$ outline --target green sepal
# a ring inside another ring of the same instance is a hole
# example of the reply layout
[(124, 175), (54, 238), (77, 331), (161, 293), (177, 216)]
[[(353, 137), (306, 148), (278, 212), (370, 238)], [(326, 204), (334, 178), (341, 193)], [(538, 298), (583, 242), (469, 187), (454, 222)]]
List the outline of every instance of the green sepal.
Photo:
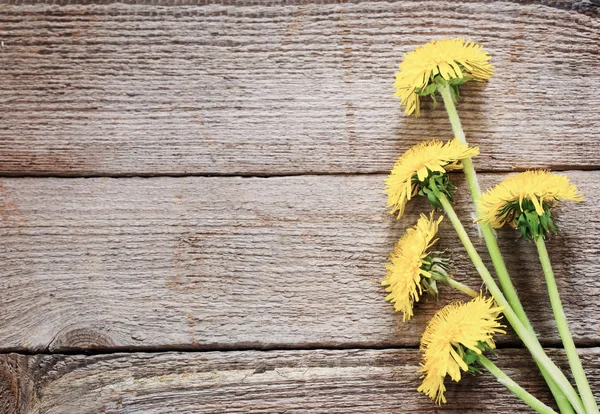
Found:
[(436, 280), (425, 277), (421, 277), (421, 287), (430, 297), (437, 298), (439, 293)]
[(471, 374), (480, 374), (481, 372), (476, 364), (478, 363), (480, 354), (478, 354), (475, 352), (469, 349), (467, 349), (463, 358), (463, 359), (468, 366), (468, 370), (467, 372)]
[(461, 78), (452, 78), (448, 80), (444, 79), (441, 75), (436, 75), (430, 79), (430, 83), (426, 86), (422, 88), (416, 88), (415, 91), (416, 94), (423, 97), (427, 96), (431, 97), (434, 103), (434, 108), (436, 107), (437, 101), (435, 97), (439, 87), (449, 85), (450, 87), (452, 98), (455, 104), (460, 97), (459, 89), (461, 85), (473, 79), (470, 75), (465, 75)]
[(436, 193), (441, 193), (445, 195), (450, 202), (454, 202), (453, 193), (456, 188), (450, 181), (447, 172), (434, 172), (430, 171), (428, 176), (422, 181), (419, 180), (417, 175), (413, 176), (412, 183), (417, 185), (419, 189), (417, 193), (419, 195), (427, 197), (427, 198), (434, 209), (441, 209), (442, 206)]
[(452, 78), (448, 80), (444, 79), (440, 74), (435, 75), (431, 74), (428, 84), (424, 87), (415, 89), (416, 94), (422, 97), (430, 96), (433, 101), (433, 110), (437, 107), (436, 95), (439, 87), (449, 85), (453, 102), (456, 103), (460, 97), (459, 88), (465, 83), (473, 79), (473, 77), (469, 75), (467, 70), (460, 64), (459, 65), (463, 74), (463, 78)]
[(437, 281), (447, 279), (450, 277), (447, 271), (447, 265), (449, 261), (448, 259), (442, 257), (444, 252), (439, 252), (432, 252), (426, 257), (422, 261), (421, 269), (428, 272), (432, 275), (431, 278), (425, 277), (421, 277), (421, 288), (432, 297), (437, 298), (438, 294)]
[(468, 75), (465, 75), (461, 78), (454, 78), (450, 79), (448, 83), (452, 86), (456, 86), (458, 87), (469, 81), (473, 80), (473, 77), (472, 77)]
[(435, 208), (440, 208), (442, 207), (437, 197), (434, 193), (430, 188), (425, 187), (420, 189), (419, 194), (419, 195), (423, 195), (427, 197), (431, 205)]
[(448, 81), (440, 75), (436, 75), (434, 79), (434, 81), (437, 85), (441, 86), (445, 86), (450, 82)]
[(439, 86), (435, 83), (432, 83), (421, 89), (416, 89), (416, 93), (421, 96), (425, 96), (434, 95), (437, 90), (437, 86)]
[[(453, 344), (452, 345), (455, 350), (458, 354), (464, 361), (468, 368), (467, 372), (470, 374), (481, 374), (479, 359), (482, 354), (478, 353), (475, 351), (465, 347), (461, 344)], [(493, 348), (492, 348), (485, 342), (479, 341), (476, 347), (483, 353), (489, 351), (494, 352)]]
[(541, 216), (538, 214), (532, 201), (528, 199), (523, 199), (521, 204), (518, 200), (505, 205), (498, 215), (499, 218), (513, 225), (519, 229), (523, 237), (527, 239), (534, 239), (540, 236), (547, 238), (550, 233), (558, 230), (554, 224), (551, 217), (551, 211), (553, 204), (546, 201), (542, 202), (542, 208), (544, 212)]

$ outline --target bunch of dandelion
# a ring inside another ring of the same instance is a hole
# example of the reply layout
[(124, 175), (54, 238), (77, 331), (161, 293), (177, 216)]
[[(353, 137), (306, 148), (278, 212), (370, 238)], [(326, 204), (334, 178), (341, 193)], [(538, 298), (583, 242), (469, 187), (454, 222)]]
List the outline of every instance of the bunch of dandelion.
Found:
[[(502, 290), (497, 285), (475, 248), (452, 206), (454, 186), (450, 182), (447, 171), (463, 168), (474, 205), (480, 206), (481, 193), (474, 168), (470, 158), (478, 153), (478, 149), (468, 147), (465, 135), (455, 106), (461, 85), (469, 80), (485, 81), (494, 73), (489, 54), (476, 44), (459, 39), (448, 39), (431, 42), (405, 55), (394, 85), (407, 114), (418, 116), (420, 112), (420, 97), (430, 96), (435, 100), (437, 93), (442, 96), (455, 137), (452, 143), (443, 144), (436, 141), (427, 142), (412, 148), (398, 160), (386, 182), (388, 205), (399, 217), (403, 214), (406, 203), (416, 195), (426, 196), (434, 208), (443, 209), (456, 231), (476, 269), (510, 324), (532, 354), (552, 392), (562, 413), (598, 413), (593, 397), (587, 399), (584, 407), (581, 400), (565, 376), (544, 352), (518, 298), (501, 254), (492, 228), (502, 220), (520, 228), (519, 223), (538, 223), (538, 233), (528, 226), (532, 236), (555, 229), (547, 211), (561, 198), (573, 199), (563, 193), (557, 194), (542, 190), (534, 199), (525, 197), (516, 209), (514, 201), (509, 207), (505, 205), (500, 216), (495, 214), (480, 218), (480, 227)], [(536, 237), (539, 250), (544, 237)], [(540, 407), (541, 412), (546, 412), (547, 407)], [(485, 215), (483, 206), (478, 212)], [(537, 215), (532, 215), (530, 204)]]
[[(480, 45), (458, 38), (452, 39), (434, 40), (404, 55), (404, 59), (400, 64), (395, 83), (396, 93), (401, 99), (401, 104), (406, 106), (405, 113), (418, 116), (420, 112), (420, 96), (430, 96), (434, 98), (437, 94), (441, 95), (456, 139), (463, 145), (468, 145), (455, 105), (459, 92), (459, 87), (464, 83), (471, 80), (480, 81), (487, 81), (493, 75), (493, 67), (490, 62), (491, 56)], [(507, 270), (491, 226), (482, 223), (481, 230), (495, 270), (507, 299), (523, 324), (533, 333), (533, 329), (520, 302)], [(474, 204), (477, 205), (481, 196), (481, 192), (477, 179), (475, 170), (470, 158), (466, 158), (461, 162)]]
[[(455, 188), (450, 181), (449, 176), (444, 167), (450, 165), (454, 167), (466, 161), (448, 157), (445, 153), (445, 146), (437, 141), (429, 141), (411, 148), (399, 159), (386, 182), (388, 197), (388, 205), (392, 207), (392, 212), (398, 211), (394, 199), (399, 202), (403, 210), (408, 199), (396, 196), (409, 186), (411, 195), (421, 195), (426, 197), (434, 207), (441, 207), (448, 217), (481, 277), (497, 302), (504, 308), (504, 314), (530, 351), (546, 377), (552, 379), (554, 386), (564, 390), (564, 395), (578, 408), (582, 405), (578, 396), (564, 375), (546, 355), (535, 335), (523, 325), (509, 304), (476, 250), (452, 206), (451, 202)], [(397, 310), (404, 312), (404, 320), (410, 319), (414, 303), (420, 292), (418, 283), (425, 280), (423, 270), (423, 255), (427, 255), (426, 248), (415, 249), (410, 261), (394, 262), (394, 258), (401, 259), (397, 246), (391, 256), (391, 268), (388, 264), (388, 273), (384, 284), (388, 286), (388, 300), (393, 300)], [(424, 235), (421, 246), (431, 246), (434, 237), (431, 231), (420, 231)], [(456, 145), (461, 145), (461, 154), (478, 154), (477, 149), (452, 141)], [(414, 240), (414, 230), (409, 235), (399, 246), (408, 245), (407, 240)], [(400, 271), (393, 275), (392, 270), (412, 268), (414, 272)], [(425, 161), (434, 168), (425, 167)], [(422, 157), (425, 152), (428, 157)]]

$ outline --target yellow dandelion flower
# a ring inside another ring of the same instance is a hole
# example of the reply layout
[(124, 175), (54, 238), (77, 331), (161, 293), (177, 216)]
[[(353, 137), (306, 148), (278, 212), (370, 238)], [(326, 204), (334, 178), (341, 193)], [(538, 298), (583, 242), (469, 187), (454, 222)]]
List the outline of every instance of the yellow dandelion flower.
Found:
[(577, 188), (567, 177), (542, 170), (532, 170), (510, 176), (505, 179), (499, 184), (482, 195), (479, 207), (481, 216), (478, 221), (487, 221), (495, 228), (500, 228), (506, 223), (515, 227), (522, 212), (528, 210), (528, 200), (538, 216), (542, 216), (560, 200), (569, 200), (577, 202), (584, 201)]
[(461, 378), (461, 370), (467, 372), (469, 368), (467, 354), (480, 355), (485, 348), (495, 349), (493, 335), (497, 333), (505, 333), (502, 326), (498, 321), (503, 308), (496, 305), (492, 298), (485, 298), (480, 296), (467, 303), (452, 303), (436, 313), (428, 325), (421, 341), (421, 350), (424, 354), (419, 372), (423, 373), (423, 382), (417, 391), (423, 392), (438, 404), (447, 402), (444, 396), (445, 389), (444, 380), (447, 374), (452, 380), (458, 382)]
[(397, 242), (388, 260), (386, 278), (381, 285), (387, 286), (386, 290), (389, 294), (385, 299), (394, 304), (395, 310), (403, 312), (403, 321), (409, 320), (413, 315), (413, 306), (422, 293), (421, 282), (422, 277), (431, 278), (431, 273), (425, 269), (423, 265), (428, 265), (427, 258), (430, 254), (427, 250), (437, 241), (436, 236), (439, 224), (444, 216), (435, 219), (432, 211), (429, 218), (422, 213), (415, 227), (408, 229), (404, 236)]
[(402, 216), (407, 202), (418, 193), (419, 183), (425, 181), (431, 172), (438, 172), (443, 173), (453, 170), (462, 169), (462, 159), (479, 155), (479, 148), (460, 143), (456, 137), (454, 140), (443, 143), (437, 140), (428, 141), (415, 145), (402, 155), (396, 162), (385, 183), (388, 196), (387, 207), (392, 207), (391, 213), (398, 213), (398, 218)]
[(489, 79), (493, 73), (493, 67), (489, 62), (491, 56), (482, 50), (482, 46), (459, 38), (454, 39), (434, 40), (404, 55), (399, 67), (400, 71), (396, 73), (396, 79), (394, 85), (396, 91), (395, 95), (401, 99), (400, 105), (406, 105), (405, 114), (419, 116), (420, 112), (420, 98), (418, 93), (430, 84), (434, 82), (434, 78), (439, 75), (445, 80), (459, 79), (466, 81), (465, 76), (472, 80), (483, 81)]

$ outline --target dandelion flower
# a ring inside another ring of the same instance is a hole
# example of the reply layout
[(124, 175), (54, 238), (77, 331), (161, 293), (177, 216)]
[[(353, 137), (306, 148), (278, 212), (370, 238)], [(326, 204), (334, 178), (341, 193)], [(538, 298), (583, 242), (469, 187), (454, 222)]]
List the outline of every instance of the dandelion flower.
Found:
[(434, 40), (404, 55), (404, 59), (399, 66), (400, 71), (396, 73), (396, 79), (394, 85), (396, 91), (395, 95), (401, 99), (400, 105), (406, 105), (405, 114), (419, 116), (420, 110), (420, 94), (429, 85), (435, 83), (435, 77), (439, 74), (445, 81), (460, 80), (457, 85), (471, 79), (481, 81), (489, 79), (493, 73), (493, 67), (489, 62), (491, 56), (482, 50), (482, 46), (459, 38), (454, 39)]
[(584, 200), (579, 193), (577, 187), (571, 183), (568, 177), (541, 170), (532, 170), (510, 176), (499, 184), (482, 195), (480, 203), (480, 221), (488, 222), (495, 228), (499, 228), (506, 224), (516, 227), (522, 214), (528, 212), (534, 212), (541, 218), (547, 217), (549, 221), (549, 211), (560, 200), (567, 200), (579, 202)]
[(427, 269), (431, 267), (431, 262), (427, 259), (430, 254), (427, 250), (437, 241), (436, 236), (439, 224), (443, 218), (442, 216), (435, 220), (433, 211), (428, 217), (422, 213), (415, 227), (408, 229), (404, 236), (397, 242), (388, 260), (386, 279), (382, 282), (382, 286), (387, 286), (386, 290), (389, 294), (385, 299), (394, 304), (395, 310), (403, 312), (403, 321), (409, 320), (413, 315), (413, 306), (422, 293), (422, 277), (431, 278), (431, 272)]
[(387, 207), (392, 207), (391, 213), (398, 213), (398, 218), (402, 216), (406, 203), (413, 197), (417, 195), (419, 188), (419, 182), (424, 182), (432, 172), (445, 173), (452, 170), (462, 169), (462, 159), (479, 155), (479, 147), (470, 147), (466, 144), (461, 144), (457, 138), (446, 143), (435, 140), (427, 141), (412, 147), (397, 160), (385, 183), (388, 196)]
[(472, 358), (482, 354), (482, 350), (495, 348), (493, 335), (497, 333), (504, 333), (502, 325), (498, 321), (503, 308), (496, 305), (492, 298), (485, 298), (480, 296), (467, 303), (454, 303), (447, 306), (437, 312), (428, 325), (421, 341), (421, 350), (424, 354), (419, 372), (423, 373), (423, 382), (418, 391), (423, 392), (438, 404), (447, 402), (444, 396), (445, 389), (444, 380), (447, 374), (454, 381), (458, 382), (461, 378), (461, 370), (465, 372), (470, 370), (469, 364), (474, 362)]

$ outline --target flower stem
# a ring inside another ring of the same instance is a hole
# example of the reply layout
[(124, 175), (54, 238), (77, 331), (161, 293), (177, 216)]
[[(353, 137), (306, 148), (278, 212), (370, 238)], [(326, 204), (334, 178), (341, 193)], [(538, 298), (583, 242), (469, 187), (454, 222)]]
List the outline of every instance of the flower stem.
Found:
[(479, 361), (483, 367), (487, 369), (498, 381), (529, 406), (539, 413), (546, 414), (557, 414), (554, 410), (546, 405), (529, 393), (516, 383), (505, 373), (501, 370), (491, 361), (481, 354), (479, 357)]
[[(511, 279), (500, 251), (497, 242), (494, 232), (489, 223), (479, 223), (492, 263), (498, 277), (500, 284), (508, 302), (521, 322), (533, 335), (537, 339), (533, 328), (523, 308)], [(463, 145), (467, 143), (465, 135), (451, 94), (450, 87), (447, 85), (439, 87), (448, 115), (454, 134)], [(465, 177), (468, 185), (475, 208), (475, 214), (479, 217), (478, 206), (481, 196), (481, 192), (471, 158), (462, 160)], [(551, 376), (540, 366), (540, 370), (550, 389), (560, 409), (561, 413), (566, 414), (572, 414), (573, 410), (566, 398), (562, 390), (556, 384)]]
[(548, 375), (561, 390), (577, 413), (582, 414), (587, 414), (580, 399), (573, 387), (557, 366), (548, 358), (536, 337), (519, 319), (493, 278), (477, 252), (463, 226), (446, 196), (434, 188), (434, 192), (455, 229), (470, 258), (482, 279), (498, 304), (504, 308), (503, 312), (506, 318), (525, 345), (529, 350), (536, 362), (543, 367), (542, 373)]
[(566, 352), (571, 370), (584, 405), (588, 414), (599, 413), (598, 407), (591, 390), (569, 329), (562, 305), (546, 246), (542, 236), (537, 236), (535, 240), (540, 260), (546, 280), (549, 296), (557, 327), (564, 347)]
[(449, 277), (444, 277), (440, 275), (440, 276), (434, 274), (432, 277), (435, 280), (446, 284), (451, 287), (452, 287), (473, 298), (477, 297), (481, 294), (466, 285), (453, 279)]
[[(518, 298), (517, 292), (513, 285), (498, 246), (495, 236), (491, 227), (488, 223), (479, 223), (484, 238), (500, 283), (508, 301), (515, 312), (523, 324), (529, 329), (534, 331)], [(450, 86), (446, 85), (438, 88), (442, 96), (454, 134), (462, 144), (467, 144), (466, 138), (450, 91)], [(470, 158), (462, 160), (463, 169), (475, 208), (475, 212), (478, 216), (478, 206), (481, 196), (481, 192), (474, 167)]]
[(457, 281), (453, 279), (448, 278), (445, 282), (447, 284), (451, 287), (452, 287), (460, 291), (473, 298), (477, 297), (481, 294), (474, 290), (464, 284)]

